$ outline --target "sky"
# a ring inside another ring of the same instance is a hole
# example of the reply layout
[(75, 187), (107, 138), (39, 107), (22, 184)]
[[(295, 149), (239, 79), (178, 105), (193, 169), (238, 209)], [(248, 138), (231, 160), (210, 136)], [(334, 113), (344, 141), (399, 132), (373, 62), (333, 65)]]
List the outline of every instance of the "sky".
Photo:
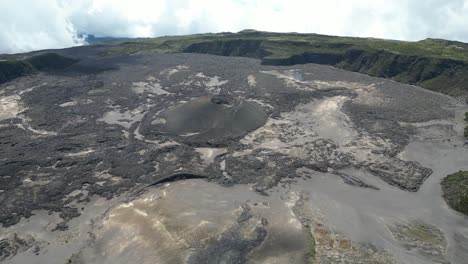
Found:
[(41, 49), (61, 48), (85, 44), (84, 39), (77, 36), (84, 33), (99, 36), (124, 37), (155, 37), (159, 36), (214, 32), (235, 32), (245, 29), (253, 29), (265, 31), (315, 33), (333, 35), (383, 38), (414, 41), (429, 38), (441, 38), (468, 42), (468, 0), (0, 0), (0, 53), (15, 53)]

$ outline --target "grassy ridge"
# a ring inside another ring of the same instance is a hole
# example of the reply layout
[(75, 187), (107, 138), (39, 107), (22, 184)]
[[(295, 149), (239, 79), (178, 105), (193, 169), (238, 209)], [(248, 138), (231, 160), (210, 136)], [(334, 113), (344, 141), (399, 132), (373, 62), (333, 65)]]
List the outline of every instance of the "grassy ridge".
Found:
[(77, 62), (77, 60), (61, 56), (55, 53), (44, 53), (29, 58), (25, 60), (25, 61), (30, 63), (34, 68), (40, 71), (48, 71), (59, 70), (67, 67)]
[(310, 52), (333, 53), (344, 54), (348, 49), (371, 50), (384, 50), (396, 54), (468, 61), (468, 44), (460, 42), (435, 39), (428, 39), (416, 42), (410, 42), (369, 38), (338, 37), (314, 34), (280, 33), (274, 33), (253, 31), (235, 33), (203, 34), (181, 36), (172, 36), (149, 39), (141, 39), (134, 41), (127, 41), (106, 51), (107, 55), (114, 54), (132, 54), (151, 51), (162, 52), (178, 52), (182, 51), (192, 44), (202, 42), (240, 40), (257, 40), (262, 41), (262, 47), (271, 52), (269, 58), (283, 58), (305, 52)]
[(229, 56), (241, 56), (261, 59), (263, 64), (278, 65), (291, 65), (305, 63), (316, 63), (330, 65), (347, 70), (359, 72), (378, 77), (391, 78), (404, 83), (419, 85), (425, 88), (456, 96), (468, 96), (468, 44), (460, 42), (435, 39), (428, 39), (416, 42), (409, 42), (368, 38), (337, 37), (313, 34), (281, 33), (258, 32), (249, 30), (236, 33), (205, 34), (182, 36), (175, 36), (127, 41), (110, 47), (101, 54), (105, 56), (165, 52), (183, 52), (202, 53)]
[[(413, 42), (367, 38), (341, 37), (314, 34), (280, 33), (261, 32), (252, 30), (247, 30), (237, 33), (198, 34), (194, 35), (113, 41), (109, 42), (100, 55), (105, 56), (116, 56), (137, 54), (182, 52), (214, 54), (215, 55), (248, 57), (260, 59), (264, 65), (290, 65), (308, 63), (315, 63), (329, 65), (346, 70), (358, 72), (377, 77), (390, 78), (400, 82), (417, 85), (435, 91), (441, 92), (449, 95), (468, 98), (468, 44), (460, 42), (435, 39), (429, 39)], [(0, 83), (39, 70), (61, 69), (74, 62), (70, 59), (64, 58), (52, 53), (46, 53), (44, 58), (39, 57), (26, 60), (14, 60), (0, 61)]]
[[(464, 136), (467, 140), (468, 138), (468, 126), (467, 124), (464, 130)], [(468, 122), (468, 112), (466, 112), (465, 115), (464, 121)]]
[(33, 73), (35, 70), (33, 66), (30, 63), (22, 61), (10, 60), (3, 60), (5, 61), (0, 61), (0, 83), (6, 82), (13, 79)]
[(6, 82), (22, 76), (25, 76), (40, 71), (48, 71), (59, 70), (67, 67), (78, 61), (73, 59), (61, 56), (55, 53), (43, 53), (41, 54), (24, 59), (16, 59), (13, 57), (0, 61), (0, 83)]

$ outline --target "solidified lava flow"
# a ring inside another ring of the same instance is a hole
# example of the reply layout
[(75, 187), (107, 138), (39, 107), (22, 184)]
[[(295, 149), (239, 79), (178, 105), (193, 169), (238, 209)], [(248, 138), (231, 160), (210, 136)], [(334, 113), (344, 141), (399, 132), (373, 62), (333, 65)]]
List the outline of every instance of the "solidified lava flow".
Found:
[(103, 46), (88, 46), (56, 51), (80, 60), (62, 72), (47, 72), (19, 78), (0, 85), (0, 142), (0, 263), (112, 263), (210, 264), (317, 263), (416, 263), (465, 263), (468, 258), (468, 221), (445, 205), (440, 193), (440, 179), (452, 172), (467, 169), (466, 159), (468, 152), (463, 136), (465, 105), (450, 97), (408, 85), (314, 64), (279, 67), (264, 65), (256, 59), (194, 54), (137, 54), (130, 56), (100, 56)]
[(226, 95), (216, 95), (214, 96), (202, 96), (180, 104), (169, 109), (155, 116), (156, 124), (153, 129), (155, 133), (176, 137), (180, 141), (191, 144), (200, 145), (208, 144), (213, 145), (222, 145), (227, 141), (240, 138), (249, 132), (254, 130), (264, 125), (267, 118), (267, 114), (263, 108), (259, 104), (241, 99), (237, 99)]

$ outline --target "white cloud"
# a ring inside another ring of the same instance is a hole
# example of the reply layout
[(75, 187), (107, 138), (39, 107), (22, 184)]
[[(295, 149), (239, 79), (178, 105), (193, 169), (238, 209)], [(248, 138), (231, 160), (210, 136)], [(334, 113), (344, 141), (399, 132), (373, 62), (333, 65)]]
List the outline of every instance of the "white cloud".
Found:
[(150, 37), (166, 35), (227, 31), (238, 31), (246, 28), (282, 32), (305, 32), (335, 35), (347, 35), (365, 37), (375, 37), (408, 40), (417, 40), (429, 37), (435, 37), (459, 40), (468, 42), (468, 0), (287, 0), (128, 0), (0, 0), (0, 52), (17, 52), (38, 49), (64, 47), (81, 44), (81, 40), (75, 38), (77, 32), (84, 32), (101, 36), (128, 37)]
[(66, 10), (55, 0), (14, 1), (8, 0), (0, 0), (0, 53), (6, 53), (26, 51), (37, 49), (65, 47), (80, 44), (82, 41), (77, 38), (75, 29), (68, 19)]

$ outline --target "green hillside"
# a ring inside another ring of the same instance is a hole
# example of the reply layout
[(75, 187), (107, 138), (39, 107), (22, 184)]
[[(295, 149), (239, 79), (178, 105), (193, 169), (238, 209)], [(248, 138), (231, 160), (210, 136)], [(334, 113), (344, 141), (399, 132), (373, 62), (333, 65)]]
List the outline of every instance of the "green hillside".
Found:
[(290, 65), (306, 63), (316, 63), (330, 65), (347, 70), (359, 72), (373, 76), (387, 78), (391, 78), (404, 83), (419, 85), (425, 88), (455, 96), (468, 96), (468, 44), (460, 42), (435, 39), (428, 39), (416, 42), (410, 42), (369, 38), (340, 37), (312, 34), (284, 33), (272, 33), (247, 30), (236, 33), (205, 34), (182, 36), (172, 36), (121, 42), (111, 46), (101, 54), (105, 56), (163, 52), (179, 52), (202, 53), (229, 56), (241, 56), (261, 59), (263, 64), (274, 65)]
[(63, 69), (78, 61), (73, 59), (61, 56), (55, 53), (42, 53), (25, 59), (19, 58), (14, 57), (16, 56), (11, 56), (7, 59), (0, 60), (0, 84), (14, 79), (19, 77), (24, 76), (40, 71), (50, 71)]
[[(260, 59), (265, 65), (289, 65), (309, 63), (315, 63), (328, 65), (377, 77), (390, 78), (400, 82), (417, 85), (432, 90), (458, 97), (468, 98), (468, 44), (460, 42), (437, 39), (429, 39), (413, 42), (367, 38), (341, 37), (312, 34), (262, 32), (253, 30), (245, 30), (237, 33), (199, 34), (195, 35), (175, 36), (117, 41), (112, 41), (104, 45), (100, 43), (100, 56), (115, 56), (154, 53), (170, 53), (177, 52), (200, 53), (227, 56), (240, 56)], [(37, 70), (49, 70), (60, 69), (72, 64), (74, 60), (52, 53), (44, 53), (25, 60), (18, 60), (12, 59), (0, 60), (0, 83), (28, 74)], [(75, 48), (70, 48), (70, 53)]]
[(459, 172), (449, 175), (443, 179), (441, 183), (443, 192), (443, 196), (448, 205), (454, 209), (468, 216), (468, 171), (459, 171)]

